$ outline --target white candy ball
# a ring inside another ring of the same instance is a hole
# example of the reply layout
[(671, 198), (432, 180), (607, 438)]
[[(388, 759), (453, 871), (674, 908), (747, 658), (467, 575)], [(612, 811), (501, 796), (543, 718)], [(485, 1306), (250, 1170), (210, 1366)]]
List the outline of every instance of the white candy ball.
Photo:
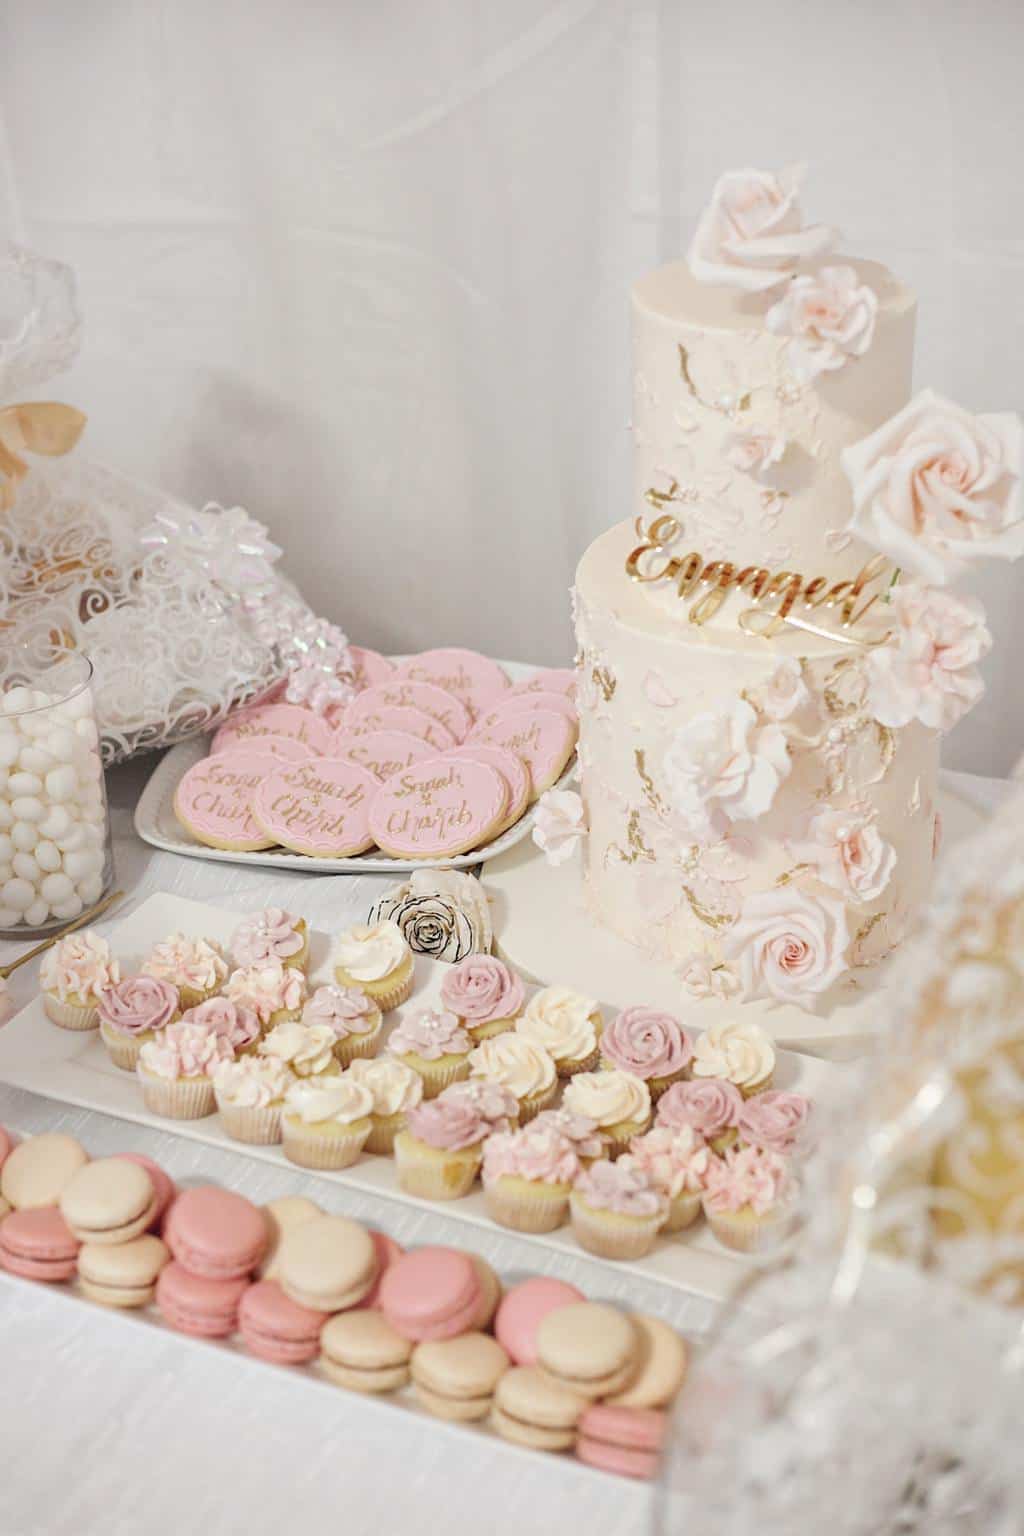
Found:
[(0, 862), (0, 885), (14, 876), (13, 864), (8, 861)]
[(9, 907), (0, 907), (0, 929), (5, 929), (15, 927), (21, 922), (22, 918), (21, 913)]
[(17, 820), (11, 828), (10, 837), (15, 850), (28, 852), (32, 851), (38, 842), (38, 828), (30, 822)]
[(38, 842), (33, 851), (33, 856), (41, 869), (48, 873), (56, 872), (61, 866), (61, 853), (56, 844), (51, 841), (44, 839)]
[(19, 770), (10, 774), (8, 781), (8, 789), (11, 794), (17, 796), (37, 796), (43, 791), (43, 780), (35, 773)]
[(62, 852), (74, 851), (83, 846), (86, 840), (85, 829), (81, 824), (75, 824), (70, 826), (64, 834), (56, 836), (53, 840)]
[(92, 715), (92, 699), (88, 689), (84, 689), (76, 695), (62, 702), (62, 711), (69, 719), (77, 721), (81, 719)]
[(46, 736), (50, 728), (50, 721), (46, 712), (29, 713), (19, 717), (18, 724), (23, 737), (33, 740), (37, 740)]
[(20, 736), (16, 734), (0, 736), (0, 768), (6, 769), (12, 767), (18, 759), (23, 745)]
[(8, 801), (4, 799), (0, 799), (0, 829), (6, 830), (10, 828), (14, 823), (15, 818)]
[(34, 886), (38, 886), (43, 873), (33, 855), (27, 852), (16, 852), (11, 862), (14, 874), (30, 882)]
[(91, 749), (98, 747), (99, 739), (99, 733), (94, 719), (90, 716), (76, 720), (75, 727), (76, 736)]
[(27, 924), (33, 927), (40, 927), (46, 920), (50, 912), (49, 904), (41, 898), (33, 902), (31, 906), (24, 912), (24, 919)]
[(53, 905), (51, 909), (54, 916), (61, 920), (69, 920), (79, 915), (83, 909), (83, 902), (78, 895), (73, 895), (65, 901)]
[(67, 874), (60, 872), (45, 875), (40, 885), (40, 891), (43, 897), (54, 906), (67, 900), (74, 894), (74, 884)]
[(36, 898), (36, 891), (28, 881), (16, 876), (6, 880), (0, 889), (0, 895), (5, 906), (12, 908), (22, 914)]
[(64, 764), (48, 772), (45, 778), (46, 793), (53, 802), (64, 802), (70, 799), (75, 793), (77, 785), (75, 772), (72, 766), (68, 764)]
[(103, 883), (100, 873), (89, 876), (77, 885), (77, 891), (84, 904), (90, 905), (99, 900), (103, 890)]
[(0, 863), (6, 862), (10, 860), (15, 850), (11, 837), (6, 832), (0, 832)]
[(19, 820), (35, 823), (43, 822), (47, 814), (48, 807), (36, 795), (16, 796), (11, 802), (11, 809)]
[(56, 761), (53, 755), (42, 747), (37, 745), (27, 745), (21, 751), (18, 758), (18, 769), (38, 775), (44, 774), (51, 768), (55, 766)]
[(72, 817), (66, 808), (60, 805), (51, 807), (45, 819), (40, 825), (40, 831), (45, 838), (55, 839), (68, 831), (72, 824)]
[(32, 693), (26, 686), (16, 686), (3, 694), (2, 708), (5, 715), (12, 715), (18, 712), (32, 707)]
[(78, 850), (73, 850), (66, 853), (63, 860), (64, 871), (76, 882), (93, 873), (97, 872), (102, 865), (102, 857), (97, 849), (90, 847), (84, 847)]
[(76, 738), (73, 728), (67, 725), (53, 724), (42, 742), (43, 749), (59, 761), (67, 761), (71, 759), (76, 743)]

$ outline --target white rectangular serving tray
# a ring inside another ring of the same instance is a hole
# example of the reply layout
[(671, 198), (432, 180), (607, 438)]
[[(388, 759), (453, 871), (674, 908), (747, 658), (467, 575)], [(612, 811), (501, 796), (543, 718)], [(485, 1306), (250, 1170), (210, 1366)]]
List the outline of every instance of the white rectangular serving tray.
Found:
[[(514, 847), (532, 832), (536, 809), (531, 806), (511, 828), (489, 843), (467, 853), (442, 858), (415, 860), (393, 858), (376, 850), (346, 858), (315, 858), (280, 848), (251, 852), (237, 852), (209, 847), (198, 842), (178, 821), (173, 808), (174, 791), (186, 771), (208, 754), (209, 742), (204, 735), (174, 746), (163, 757), (148, 780), (137, 805), (134, 820), (136, 832), (147, 843), (168, 852), (215, 862), (226, 862), (315, 873), (396, 874), (432, 867), (471, 869)], [(539, 669), (525, 663), (500, 661), (501, 665), (513, 682), (522, 681)], [(566, 788), (576, 774), (575, 754), (556, 784), (558, 789)]]
[[(280, 1148), (249, 1146), (226, 1137), (217, 1114), (197, 1121), (170, 1121), (149, 1114), (135, 1076), (113, 1067), (97, 1031), (77, 1032), (62, 1029), (50, 1023), (38, 996), (0, 1030), (0, 1080), (21, 1089), (290, 1168)], [(730, 1298), (748, 1277), (756, 1261), (720, 1246), (702, 1221), (694, 1230), (659, 1239), (649, 1257), (632, 1263), (615, 1263), (614, 1269), (718, 1302)], [(132, 970), (156, 942), (177, 930), (226, 944), (241, 919), (237, 912), (163, 893), (150, 897), (115, 927), (109, 939), (125, 973)], [(471, 1226), (495, 1229), (480, 1189), (460, 1200), (434, 1204), (405, 1194), (398, 1185), (393, 1158), (365, 1154), (356, 1165), (341, 1172), (316, 1174), (327, 1182), (462, 1220)], [(779, 1051), (775, 1079), (776, 1086), (801, 1092), (820, 1102), (835, 1092), (842, 1068), (815, 1058)], [(407, 1011), (437, 1002), (446, 965), (417, 955), (414, 991), (408, 1003), (388, 1016), (389, 1028)], [(312, 932), (309, 975), (312, 983), (331, 980), (329, 936)], [(518, 1234), (524, 1241), (555, 1252), (581, 1254), (569, 1226), (550, 1234)]]

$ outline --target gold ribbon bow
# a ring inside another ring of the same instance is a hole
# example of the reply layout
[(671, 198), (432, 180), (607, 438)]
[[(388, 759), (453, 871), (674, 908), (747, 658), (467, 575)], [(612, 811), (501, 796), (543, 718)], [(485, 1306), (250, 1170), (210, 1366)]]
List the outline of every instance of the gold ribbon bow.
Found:
[(26, 453), (45, 456), (58, 456), (68, 453), (77, 443), (85, 427), (87, 417), (75, 408), (59, 402), (27, 402), (0, 408), (0, 513), (12, 508), (18, 486), (30, 468), (22, 454)]

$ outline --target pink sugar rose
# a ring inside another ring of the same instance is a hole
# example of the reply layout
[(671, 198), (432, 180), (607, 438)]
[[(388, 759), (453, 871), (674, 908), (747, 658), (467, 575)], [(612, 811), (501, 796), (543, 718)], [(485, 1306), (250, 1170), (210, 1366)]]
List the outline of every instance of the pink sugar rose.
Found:
[(603, 1033), (600, 1044), (602, 1055), (616, 1067), (645, 1079), (669, 1076), (682, 1070), (693, 1057), (693, 1046), (688, 1036), (676, 1019), (669, 1014), (645, 1007), (633, 1007), (620, 1012)]
[(882, 894), (889, 882), (896, 863), (896, 850), (879, 833), (876, 824), (877, 812), (866, 803), (842, 809), (822, 807), (810, 819), (806, 840), (792, 844), (793, 855), (799, 861), (813, 866), (816, 876), (824, 883), (856, 902), (872, 901)]
[(874, 647), (867, 655), (868, 705), (875, 719), (885, 726), (901, 727), (916, 719), (929, 728), (945, 731), (950, 729), (982, 698), (985, 686), (975, 665), (990, 651), (993, 642), (978, 599), (935, 588), (900, 583), (892, 594), (891, 609), (896, 631), (888, 643)]
[(805, 226), (798, 196), (806, 167), (797, 165), (775, 174), (752, 169), (725, 172), (714, 186), (710, 203), (700, 217), (688, 254), (689, 269), (698, 281), (735, 287), (750, 293), (768, 290), (786, 281), (798, 265), (825, 255), (836, 243), (838, 232), (824, 225)]
[(751, 895), (745, 900), (740, 917), (721, 941), (724, 957), (735, 965), (746, 998), (766, 996), (812, 1010), (820, 998), (847, 969), (848, 930), (845, 909), (839, 901), (825, 896), (815, 897), (792, 885)]
[(571, 857), (586, 832), (585, 806), (576, 791), (549, 789), (540, 796), (535, 809), (532, 839), (536, 846), (542, 850), (551, 865), (559, 865)]
[(445, 974), (440, 987), (443, 1006), (473, 1025), (516, 1016), (522, 1009), (525, 995), (522, 981), (501, 960), (485, 955), (472, 955), (452, 966)]
[(726, 707), (694, 716), (675, 733), (664, 759), (664, 772), (671, 802), (693, 836), (703, 841), (726, 832), (730, 822), (756, 820), (771, 808), (780, 784), (788, 777), (791, 765), (786, 738), (780, 726), (761, 718), (746, 698), (736, 698)]
[(859, 282), (856, 270), (850, 266), (834, 267), (827, 266), (816, 272), (794, 276), (779, 300), (767, 314), (765, 323), (769, 331), (792, 338), (787, 349), (787, 361), (795, 377), (803, 383), (812, 380), (819, 374), (841, 368), (852, 358), (863, 356), (873, 340), (878, 308), (877, 296), (872, 289)]
[(656, 1118), (657, 1125), (675, 1129), (689, 1127), (710, 1141), (736, 1126), (744, 1101), (738, 1089), (725, 1079), (708, 1078), (703, 1080), (682, 1082), (672, 1085), (658, 1101)]

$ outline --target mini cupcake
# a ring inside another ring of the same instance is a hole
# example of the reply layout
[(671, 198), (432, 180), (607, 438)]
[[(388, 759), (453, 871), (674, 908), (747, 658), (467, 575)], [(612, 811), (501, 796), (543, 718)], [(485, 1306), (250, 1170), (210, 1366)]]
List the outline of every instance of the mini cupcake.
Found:
[(373, 1099), (370, 1091), (346, 1074), (339, 1074), (295, 1081), (287, 1090), (281, 1124), (284, 1155), (300, 1166), (317, 1170), (338, 1171), (356, 1162), (370, 1134)]
[(795, 1188), (786, 1163), (778, 1153), (752, 1146), (731, 1148), (710, 1165), (702, 1207), (714, 1234), (726, 1247), (741, 1252), (753, 1252), (782, 1240), (792, 1223)]
[(633, 1007), (620, 1012), (603, 1033), (600, 1046), (602, 1066), (623, 1070), (645, 1080), (655, 1102), (670, 1085), (682, 1079), (693, 1056), (693, 1045), (687, 1033), (671, 1014), (644, 1007)]
[(765, 1030), (755, 1022), (736, 1021), (713, 1025), (696, 1039), (690, 1070), (693, 1078), (722, 1078), (736, 1086), (745, 1099), (770, 1087), (775, 1064), (775, 1049)]
[(490, 1134), (501, 1133), (517, 1128), (519, 1121), (519, 1103), (515, 1095), (504, 1085), (479, 1078), (458, 1081), (445, 1089), (443, 1096), (449, 1102), (468, 1102), (488, 1125)]
[(228, 1041), (236, 1057), (251, 1054), (257, 1047), (262, 1035), (259, 1019), (251, 1009), (241, 1006), (225, 996), (219, 996), (208, 999), (183, 1015), (184, 1020), (213, 1029)]
[(572, 1184), (581, 1169), (571, 1141), (537, 1118), (522, 1130), (490, 1135), (484, 1146), (482, 1180), (489, 1213), (497, 1223), (517, 1231), (540, 1233), (554, 1231), (567, 1220)]
[(702, 1138), (688, 1126), (678, 1130), (658, 1125), (641, 1137), (635, 1138), (620, 1162), (642, 1173), (668, 1200), (668, 1212), (664, 1227), (667, 1232), (681, 1231), (690, 1226), (700, 1214), (703, 1195), (714, 1156)]
[(482, 1161), (483, 1145), (489, 1133), (489, 1125), (467, 1100), (450, 1099), (443, 1095), (408, 1111), (406, 1128), (395, 1137), (394, 1148), (399, 1184), (406, 1193), (428, 1200), (452, 1200), (468, 1194), (474, 1183)]
[(657, 1104), (657, 1124), (672, 1129), (690, 1127), (707, 1141), (715, 1153), (720, 1154), (736, 1142), (738, 1119), (744, 1103), (742, 1095), (735, 1085), (722, 1079), (709, 1078), (678, 1083), (667, 1090)]
[(270, 907), (245, 918), (235, 931), (230, 942), (230, 951), (235, 967), (242, 969), (273, 959), (300, 970), (305, 969), (309, 953), (309, 936), (306, 921), (280, 908)]
[(369, 1091), (372, 1097), (371, 1130), (364, 1148), (371, 1153), (389, 1155), (393, 1152), (395, 1136), (405, 1127), (408, 1113), (419, 1105), (423, 1098), (423, 1079), (419, 1073), (402, 1061), (385, 1056), (370, 1059), (357, 1057), (348, 1068), (347, 1075)]
[(781, 1090), (768, 1090), (743, 1102), (737, 1121), (737, 1135), (741, 1145), (754, 1146), (783, 1155), (791, 1153), (803, 1139), (811, 1106), (809, 1101), (802, 1095)]
[(517, 1033), (506, 1033), (484, 1041), (472, 1051), (469, 1068), (471, 1078), (498, 1084), (508, 1089), (518, 1100), (520, 1124), (525, 1124), (540, 1112), (553, 1104), (558, 1092), (558, 1079), (554, 1061), (546, 1051)]
[(475, 1043), (512, 1029), (524, 1005), (525, 991), (521, 980), (501, 960), (485, 955), (473, 955), (453, 965), (446, 973), (441, 983), (441, 998), (443, 1005), (457, 1016)]
[(328, 1027), (333, 1031), (335, 1056), (343, 1067), (357, 1058), (367, 1058), (375, 1056), (383, 1024), (383, 1015), (377, 1004), (362, 989), (329, 984), (318, 987), (306, 1001), (301, 1016), (303, 1024)]
[(178, 988), (183, 1011), (194, 1007), (220, 991), (229, 973), (219, 947), (203, 939), (191, 939), (180, 933), (175, 933), (152, 948), (141, 968), (144, 974), (169, 982)]
[(596, 1001), (565, 986), (551, 986), (538, 991), (530, 1000), (521, 1019), (516, 1024), (516, 1033), (545, 1050), (555, 1062), (558, 1075), (564, 1079), (577, 1073), (590, 1071), (598, 1064), (601, 1030), (601, 1015)]
[(335, 1055), (335, 1036), (328, 1025), (307, 1025), (295, 1020), (287, 1020), (272, 1029), (259, 1043), (258, 1052), (259, 1056), (273, 1059), (289, 1067), (297, 1078), (309, 1078), (340, 1074), (340, 1068)]
[(573, 1231), (581, 1246), (600, 1257), (616, 1260), (636, 1260), (649, 1254), (666, 1217), (668, 1202), (645, 1174), (627, 1163), (600, 1160), (578, 1175), (570, 1199)]
[(563, 1097), (563, 1107), (572, 1112), (590, 1118), (604, 1132), (608, 1140), (608, 1154), (613, 1158), (626, 1149), (632, 1138), (644, 1134), (651, 1122), (651, 1102), (648, 1088), (644, 1080), (615, 1069), (576, 1075), (567, 1085)]
[(388, 1041), (389, 1053), (418, 1072), (423, 1080), (425, 1098), (432, 1099), (452, 1083), (468, 1075), (471, 1040), (454, 1014), (447, 1011), (427, 1008), (410, 1014), (395, 1028)]
[(288, 1066), (275, 1058), (249, 1055), (234, 1061), (224, 1061), (215, 1068), (213, 1082), (216, 1104), (225, 1133), (234, 1140), (253, 1145), (274, 1145), (281, 1141), (281, 1119), (286, 1092), (296, 1079)]
[(41, 963), (40, 980), (45, 1011), (52, 1022), (68, 1030), (89, 1030), (97, 1027), (99, 999), (103, 992), (121, 980), (120, 964), (113, 958), (107, 940), (90, 929), (85, 929), (61, 939), (46, 952)]
[(233, 970), (224, 986), (224, 993), (231, 1001), (254, 1012), (263, 1030), (270, 1030), (280, 1023), (298, 1019), (307, 998), (308, 990), (304, 974), (293, 967), (286, 966), (279, 959), (271, 959), (249, 967)]
[(592, 1162), (607, 1155), (608, 1141), (593, 1119), (575, 1113), (561, 1106), (543, 1111), (536, 1117), (535, 1124), (548, 1126), (570, 1141), (582, 1168), (588, 1167)]
[(354, 925), (337, 937), (334, 955), (334, 973), (336, 982), (343, 987), (359, 987), (371, 997), (384, 1014), (404, 1003), (411, 994), (414, 976), (413, 956), (397, 925), (389, 920), (372, 925)]
[(180, 1021), (169, 1025), (140, 1048), (136, 1070), (146, 1107), (153, 1114), (170, 1119), (197, 1119), (213, 1113), (216, 1107), (212, 1075), (221, 1062), (234, 1059), (230, 1043), (214, 1030), (198, 1024)]
[(153, 1038), (154, 1033), (176, 1020), (180, 1016), (179, 993), (172, 984), (142, 975), (136, 975), (123, 978), (102, 992), (97, 1007), (101, 1037), (115, 1066), (134, 1073), (141, 1046)]

